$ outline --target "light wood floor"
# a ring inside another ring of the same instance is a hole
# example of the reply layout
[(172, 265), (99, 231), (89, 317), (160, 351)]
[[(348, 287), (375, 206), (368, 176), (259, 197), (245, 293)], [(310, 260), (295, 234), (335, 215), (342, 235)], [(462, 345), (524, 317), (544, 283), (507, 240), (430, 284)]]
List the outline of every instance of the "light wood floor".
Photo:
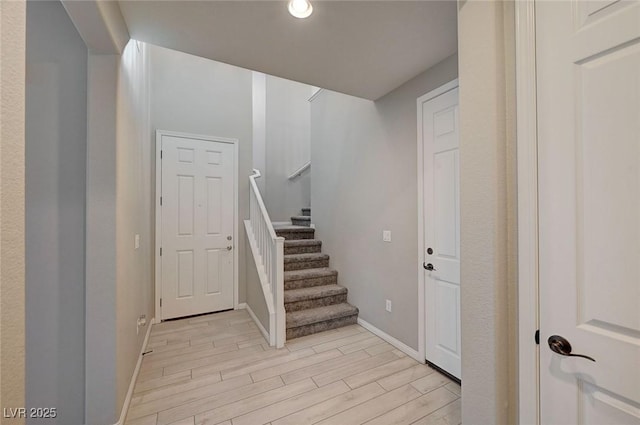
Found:
[(147, 350), (153, 352), (145, 354), (126, 421), (127, 425), (264, 425), (292, 425), (319, 424), (323, 425), (460, 424), (460, 386), (434, 370), (418, 363), (360, 326), (355, 325), (292, 340), (281, 350), (270, 348), (245, 310), (238, 310), (154, 325)]

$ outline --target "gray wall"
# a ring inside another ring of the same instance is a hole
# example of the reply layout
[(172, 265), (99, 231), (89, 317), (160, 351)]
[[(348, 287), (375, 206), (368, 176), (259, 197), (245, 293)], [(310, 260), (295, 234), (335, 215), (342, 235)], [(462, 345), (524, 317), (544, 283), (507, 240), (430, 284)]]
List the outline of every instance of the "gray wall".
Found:
[[(245, 233), (242, 221), (248, 217), (249, 184), (248, 177), (251, 173), (252, 165), (252, 75), (250, 71), (164, 48), (150, 45), (151, 86), (151, 128), (152, 152), (155, 152), (155, 129), (218, 136), (239, 139), (239, 174), (237, 178), (239, 189), (239, 234), (236, 246), (239, 251), (239, 301), (245, 302), (245, 249), (244, 245)], [(150, 193), (155, 197), (155, 178), (152, 178)], [(151, 176), (155, 176), (155, 162), (152, 162)]]
[[(106, 424), (117, 423), (148, 326), (137, 327), (137, 318), (145, 314), (148, 322), (153, 318), (153, 241), (151, 234), (154, 221), (151, 212), (151, 155), (149, 112), (149, 76), (146, 44), (130, 41), (121, 54), (89, 55), (88, 103), (87, 201), (86, 366), (86, 424)], [(140, 234), (140, 247), (136, 249), (133, 242), (136, 234)]]
[(263, 195), (268, 212), (272, 221), (288, 221), (293, 215), (301, 215), (301, 208), (310, 206), (310, 174), (308, 170), (300, 176), (292, 180), (287, 179), (291, 174), (307, 162), (310, 158), (310, 104), (309, 99), (312, 95), (314, 90), (312, 86), (266, 75), (266, 166), (264, 172), (266, 190)]
[(260, 72), (252, 71), (252, 103), (253, 125), (253, 157), (252, 155), (253, 168), (260, 170), (263, 176), (256, 181), (258, 188), (263, 196), (266, 192), (265, 185), (266, 159), (266, 75)]
[(87, 49), (59, 1), (36, 2), (27, 3), (26, 168), (26, 407), (58, 407), (57, 419), (29, 419), (26, 423), (75, 425), (84, 423), (85, 229), (86, 125), (87, 95)]
[(267, 332), (269, 332), (269, 314), (264, 294), (258, 273), (256, 263), (251, 251), (250, 244), (248, 237), (244, 237), (244, 242), (246, 247), (247, 257), (246, 263), (247, 267), (246, 276), (246, 302)]
[[(457, 77), (457, 56), (453, 55), (375, 102), (328, 91), (321, 92), (312, 102), (311, 137), (312, 178), (311, 195), (313, 221), (316, 225), (316, 238), (323, 240), (323, 251), (331, 256), (331, 267), (339, 271), (339, 283), (349, 289), (349, 302), (360, 308), (360, 317), (414, 349), (418, 350), (418, 286), (416, 261), (418, 245), (417, 216), (417, 98)], [(392, 230), (392, 243), (382, 242), (382, 230)], [(386, 313), (385, 299), (393, 301), (393, 313)]]
[[(119, 413), (122, 406), (137, 362), (148, 325), (137, 330), (137, 320), (140, 315), (145, 315), (148, 323), (154, 314), (152, 269), (154, 265), (151, 233), (154, 226), (154, 217), (151, 212), (152, 201), (149, 192), (151, 185), (151, 163), (155, 159), (148, 137), (150, 132), (149, 113), (149, 73), (147, 67), (147, 45), (131, 40), (125, 48), (120, 59), (117, 107), (116, 182), (116, 258), (117, 262), (116, 287), (116, 342), (114, 348), (116, 352), (116, 405)], [(136, 250), (134, 242), (136, 234), (140, 235), (140, 246)]]
[(86, 288), (85, 359), (86, 384), (85, 389), (85, 420), (87, 424), (115, 423), (117, 419), (116, 392), (116, 287), (117, 264), (116, 257), (116, 152), (117, 126), (117, 85), (120, 56), (90, 54), (88, 68), (88, 90), (86, 214)]

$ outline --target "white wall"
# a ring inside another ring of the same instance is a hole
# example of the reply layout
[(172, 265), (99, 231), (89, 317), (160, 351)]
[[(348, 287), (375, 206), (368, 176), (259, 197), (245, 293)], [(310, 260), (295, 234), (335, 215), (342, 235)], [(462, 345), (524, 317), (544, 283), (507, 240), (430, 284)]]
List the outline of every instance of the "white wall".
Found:
[(287, 177), (310, 160), (310, 99), (315, 87), (272, 76), (266, 75), (266, 127), (266, 161), (264, 175), (266, 189), (263, 195), (268, 212), (272, 221), (288, 221), (293, 215), (301, 215), (301, 208), (310, 206), (310, 171), (290, 181)]
[(515, 110), (514, 21), (513, 2), (480, 2), (468, 1), (459, 3), (458, 24), (459, 31), (460, 83), (461, 253), (461, 282), (462, 362), (463, 377), (462, 394), (462, 423), (501, 424), (516, 423), (516, 337), (515, 333), (517, 280), (516, 187), (514, 114)]
[[(151, 131), (164, 130), (216, 136), (239, 139), (239, 174), (237, 178), (239, 190), (239, 219), (238, 240), (235, 245), (239, 252), (239, 300), (244, 303), (245, 297), (245, 232), (242, 221), (248, 217), (249, 185), (248, 177), (252, 169), (252, 75), (250, 71), (164, 48), (150, 45), (151, 86)], [(151, 194), (155, 197), (155, 178), (151, 184)], [(152, 151), (155, 152), (155, 137), (150, 135), (152, 142)], [(152, 176), (155, 176), (155, 161), (152, 165)]]
[(58, 416), (54, 419), (27, 418), (27, 423), (55, 424), (84, 424), (85, 310), (85, 213), (87, 78), (87, 48), (59, 1), (35, 2), (27, 2), (26, 171), (26, 407), (58, 407)]
[[(323, 240), (323, 251), (331, 256), (331, 267), (339, 271), (339, 284), (349, 288), (349, 302), (360, 308), (360, 317), (414, 349), (418, 350), (418, 288), (416, 256), (418, 247), (417, 214), (417, 137), (416, 98), (456, 78), (457, 74), (457, 57), (453, 55), (375, 102), (324, 90), (312, 101), (311, 140), (312, 175), (311, 197), (313, 221), (316, 225), (316, 238)], [(382, 230), (392, 230), (392, 243), (382, 242)], [(393, 302), (393, 313), (387, 313), (384, 308), (386, 298)]]
[[(151, 199), (149, 192), (151, 185), (151, 162), (155, 159), (149, 140), (149, 82), (147, 64), (147, 45), (131, 40), (126, 46), (121, 56), (118, 83), (116, 169), (116, 249), (117, 255), (116, 320), (116, 406), (121, 409), (135, 368), (148, 325), (137, 330), (137, 319), (144, 314), (149, 322), (154, 316), (152, 269), (153, 243), (151, 236), (154, 221), (151, 211)], [(140, 234), (140, 247), (135, 250), (134, 239), (136, 234)]]

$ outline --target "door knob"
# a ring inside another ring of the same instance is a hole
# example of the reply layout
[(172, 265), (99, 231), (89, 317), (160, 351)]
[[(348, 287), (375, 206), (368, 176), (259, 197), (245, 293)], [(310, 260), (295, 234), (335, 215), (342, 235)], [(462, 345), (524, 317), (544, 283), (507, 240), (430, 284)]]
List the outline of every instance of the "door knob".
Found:
[(434, 271), (436, 270), (433, 265), (434, 264), (428, 263), (424, 263), (423, 261), (423, 268), (429, 271)]
[(231, 251), (233, 247), (231, 246), (227, 246), (227, 250), (230, 251)]
[(551, 350), (556, 353), (564, 356), (575, 357), (579, 357), (587, 359), (595, 362), (596, 360), (589, 356), (578, 354), (571, 354), (572, 349), (571, 345), (568, 340), (561, 336), (553, 335), (548, 338), (548, 344)]

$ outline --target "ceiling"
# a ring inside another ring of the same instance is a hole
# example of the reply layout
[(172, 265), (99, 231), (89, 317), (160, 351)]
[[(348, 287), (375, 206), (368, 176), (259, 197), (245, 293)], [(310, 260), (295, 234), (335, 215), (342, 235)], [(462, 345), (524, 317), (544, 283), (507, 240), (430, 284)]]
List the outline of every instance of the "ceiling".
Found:
[(120, 1), (121, 10), (132, 38), (234, 65), (368, 99), (379, 98), (457, 51), (457, 12), (455, 0), (439, 1), (313, 1), (314, 13), (308, 19), (297, 19), (288, 14), (285, 1)]

